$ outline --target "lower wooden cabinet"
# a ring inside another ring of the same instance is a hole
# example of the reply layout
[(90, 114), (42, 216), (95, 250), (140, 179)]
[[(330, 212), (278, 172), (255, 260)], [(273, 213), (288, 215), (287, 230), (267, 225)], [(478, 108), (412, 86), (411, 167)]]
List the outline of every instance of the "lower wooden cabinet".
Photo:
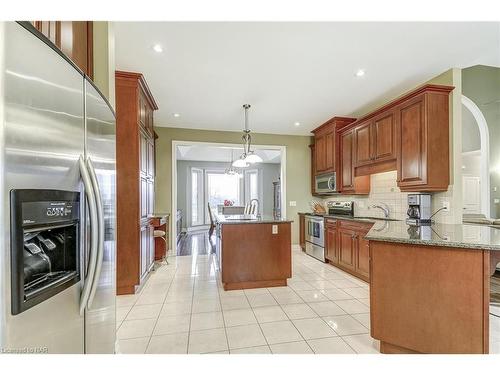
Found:
[(357, 250), (356, 273), (369, 278), (370, 272), (370, 268), (369, 245), (369, 241), (364, 238), (364, 235), (366, 235), (366, 231), (362, 231), (357, 234)]
[(370, 274), (369, 241), (363, 238), (372, 226), (372, 223), (364, 223), (353, 221), (337, 220), (335, 224), (328, 223), (328, 217), (325, 221), (325, 257), (329, 263), (368, 282)]
[(356, 257), (355, 252), (356, 248), (355, 239), (355, 232), (349, 229), (340, 228), (338, 231), (339, 259), (339, 265), (347, 269), (354, 271), (356, 267), (355, 263)]
[(140, 234), (140, 276), (142, 280), (145, 277), (153, 265), (154, 261), (155, 254), (154, 233), (154, 227), (148, 223), (148, 224), (141, 227)]
[(329, 223), (327, 218), (326, 220), (325, 231), (325, 257), (330, 263), (337, 264), (339, 260), (337, 245), (337, 236), (338, 236), (337, 232), (336, 221)]

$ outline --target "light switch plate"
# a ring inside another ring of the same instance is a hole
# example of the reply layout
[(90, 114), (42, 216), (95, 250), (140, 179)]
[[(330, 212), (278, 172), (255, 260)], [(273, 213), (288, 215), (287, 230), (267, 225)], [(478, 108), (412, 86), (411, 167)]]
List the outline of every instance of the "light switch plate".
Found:
[(272, 234), (278, 234), (278, 225), (272, 225)]
[(296, 207), (297, 203), (296, 201), (290, 201), (289, 204), (290, 207)]
[(446, 212), (449, 212), (450, 208), (450, 202), (448, 201), (443, 201), (442, 203), (442, 207), (445, 209), (442, 211)]

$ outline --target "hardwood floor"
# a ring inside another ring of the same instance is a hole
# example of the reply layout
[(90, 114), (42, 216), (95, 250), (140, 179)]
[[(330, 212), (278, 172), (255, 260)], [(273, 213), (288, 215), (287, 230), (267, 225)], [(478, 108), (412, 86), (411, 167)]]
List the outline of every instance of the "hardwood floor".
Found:
[(204, 230), (197, 232), (192, 232), (183, 234), (178, 243), (177, 248), (177, 255), (180, 256), (201, 255), (205, 255), (215, 253), (215, 234), (213, 234), (209, 240), (208, 230)]

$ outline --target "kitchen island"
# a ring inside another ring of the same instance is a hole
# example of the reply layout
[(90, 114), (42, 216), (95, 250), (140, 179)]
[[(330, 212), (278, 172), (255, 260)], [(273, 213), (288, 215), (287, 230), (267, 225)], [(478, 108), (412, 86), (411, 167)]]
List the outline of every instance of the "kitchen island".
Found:
[(291, 277), (291, 220), (269, 216), (241, 215), (216, 215), (217, 237), (216, 253), (224, 290), (229, 290), (253, 288), (261, 288), (287, 285), (287, 279)]
[(483, 226), (434, 224), (430, 226), (413, 226), (399, 222), (387, 222), (383, 228), (372, 228), (365, 237), (369, 241), (370, 253), (370, 311), (371, 337), (380, 340), (381, 353), (489, 353), (490, 278), (500, 260), (500, 230)]

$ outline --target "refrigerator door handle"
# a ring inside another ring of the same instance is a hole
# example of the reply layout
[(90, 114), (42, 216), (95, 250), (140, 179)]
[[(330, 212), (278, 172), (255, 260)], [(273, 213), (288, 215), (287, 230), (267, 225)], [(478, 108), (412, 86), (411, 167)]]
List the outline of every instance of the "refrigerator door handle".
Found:
[(97, 177), (90, 156), (87, 159), (87, 166), (92, 184), (96, 200), (98, 232), (97, 257), (96, 262), (96, 268), (94, 273), (93, 280), (87, 304), (90, 308), (94, 299), (98, 284), (101, 272), (103, 260), (104, 248), (104, 216), (102, 200), (101, 194), (98, 183)]
[(83, 156), (80, 156), (79, 163), (80, 174), (82, 178), (89, 207), (90, 225), (91, 234), (90, 257), (88, 264), (87, 276), (84, 280), (84, 284), (80, 299), (80, 315), (83, 315), (90, 293), (96, 267), (98, 242), (97, 227), (97, 212), (95, 195), (89, 174), (84, 161)]

